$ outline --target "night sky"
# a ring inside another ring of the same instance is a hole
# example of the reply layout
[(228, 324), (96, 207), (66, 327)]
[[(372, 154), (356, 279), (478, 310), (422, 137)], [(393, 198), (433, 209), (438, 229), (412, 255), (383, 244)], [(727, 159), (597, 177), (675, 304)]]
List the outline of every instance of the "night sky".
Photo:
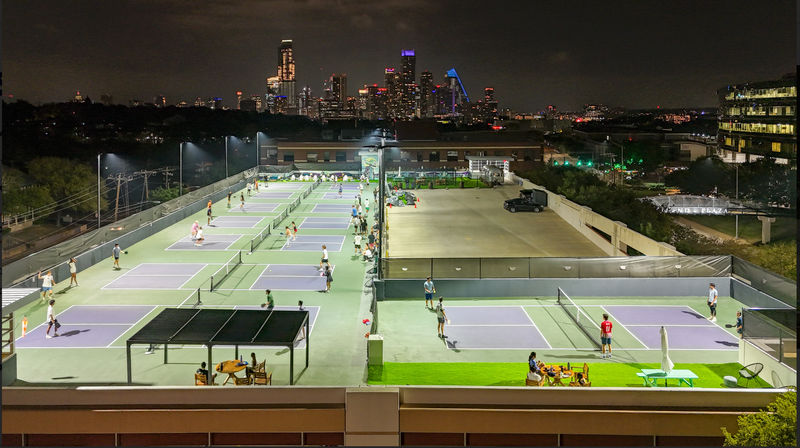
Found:
[(35, 103), (68, 100), (77, 89), (97, 102), (101, 93), (112, 93), (115, 102), (125, 104), (133, 97), (150, 102), (156, 94), (166, 95), (168, 103), (208, 96), (222, 96), (227, 105), (235, 105), (235, 91), (264, 94), (265, 77), (275, 75), (280, 39), (293, 39), (299, 89), (307, 83), (320, 96), (322, 81), (333, 72), (348, 73), (348, 93), (353, 96), (364, 83), (382, 83), (385, 66), (399, 67), (402, 48), (416, 49), (417, 71), (430, 70), (439, 82), (447, 69), (455, 66), (471, 98), (479, 97), (484, 86), (494, 86), (501, 107), (533, 112), (553, 103), (561, 110), (577, 109), (586, 103), (598, 102), (631, 108), (716, 106), (716, 89), (730, 83), (774, 79), (796, 68), (796, 10), (795, 1), (607, 1), (597, 2), (390, 0), (375, 1), (351, 0), (213, 0), (136, 1), (118, 0), (14, 0), (2, 2), (2, 48), (3, 94)]

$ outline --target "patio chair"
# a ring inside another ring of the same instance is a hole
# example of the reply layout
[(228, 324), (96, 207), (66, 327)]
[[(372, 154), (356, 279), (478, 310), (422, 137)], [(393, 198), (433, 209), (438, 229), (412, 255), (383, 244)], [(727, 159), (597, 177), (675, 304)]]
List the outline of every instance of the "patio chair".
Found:
[(268, 373), (264, 371), (254, 371), (252, 375), (254, 385), (271, 385), (272, 372)]
[(785, 387), (777, 372), (774, 369), (771, 374), (773, 388), (780, 389), (784, 388)]
[(207, 379), (206, 375), (196, 373), (194, 374), (195, 380), (195, 385), (197, 386), (204, 385), (202, 386), (208, 385)]
[(265, 361), (262, 361), (256, 365), (253, 371), (256, 372), (265, 372)]
[(763, 364), (759, 363), (753, 363), (744, 367), (738, 371), (739, 378), (743, 378), (747, 379), (745, 387), (749, 384), (749, 381), (757, 377), (759, 373), (763, 370)]
[(252, 380), (248, 377), (238, 378), (240, 377), (234, 377), (234, 385), (238, 386), (245, 385), (250, 385)]
[(540, 387), (543, 386), (546, 380), (546, 375), (542, 375), (540, 381), (536, 381), (526, 378), (525, 383), (526, 381), (526, 386)]
[(591, 382), (589, 381), (585, 381), (583, 385), (580, 384), (576, 381), (571, 381), (569, 384), (570, 387), (591, 387)]
[(576, 367), (572, 370), (576, 373), (582, 373), (583, 377), (586, 381), (589, 381), (589, 376), (588, 371), (589, 373), (589, 367), (587, 363), (584, 363), (582, 367)]

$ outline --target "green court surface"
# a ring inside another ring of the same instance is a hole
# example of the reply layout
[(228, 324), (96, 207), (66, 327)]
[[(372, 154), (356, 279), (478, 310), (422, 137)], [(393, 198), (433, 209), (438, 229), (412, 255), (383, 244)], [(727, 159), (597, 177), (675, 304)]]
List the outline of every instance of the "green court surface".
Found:
[[(381, 366), (370, 366), (369, 371), (369, 385), (441, 385), (523, 387), (528, 370), (527, 360), (516, 363), (399, 363), (389, 362)], [(635, 374), (643, 369), (659, 369), (661, 364), (653, 363), (588, 363), (591, 387), (643, 387), (643, 381)], [(675, 369), (689, 369), (700, 377), (693, 382), (694, 387), (705, 388), (723, 388), (723, 376), (737, 377), (737, 372), (742, 366), (737, 363), (711, 364), (687, 363), (677, 363)], [(759, 377), (748, 382), (740, 380), (740, 387), (756, 388), (771, 387), (768, 383)], [(684, 384), (679, 385), (677, 380), (670, 380), (667, 387), (689, 387)], [(659, 380), (659, 386), (663, 386), (663, 381)], [(551, 359), (542, 359), (549, 363)]]
[[(214, 217), (246, 216), (264, 218), (252, 228), (208, 227), (205, 209), (132, 246), (121, 248), (129, 252), (120, 257), (121, 270), (112, 269), (112, 258), (78, 273), (79, 287), (68, 288), (69, 279), (60, 281), (54, 288), (55, 310), (57, 315), (74, 306), (117, 306), (121, 310), (123, 305), (155, 305), (152, 310), (108, 344), (100, 343), (90, 348), (55, 347), (46, 349), (48, 343), (70, 344), (60, 337), (44, 340), (42, 327), (47, 307), (43, 301), (38, 301), (14, 313), (18, 322), (25, 316), (29, 319), (28, 336), (17, 340), (18, 378), (16, 385), (88, 385), (127, 384), (125, 341), (165, 307), (191, 307), (196, 300), (196, 289), (201, 288), (202, 306), (231, 308), (238, 305), (258, 305), (265, 301), (264, 289), (250, 290), (268, 264), (289, 264), (320, 265), (321, 244), (308, 251), (281, 251), (286, 239), (276, 230), (250, 254), (250, 240), (286, 208), (300, 193), (286, 199), (259, 199), (245, 195), (246, 205), (276, 203), (277, 207), (271, 212), (238, 211), (239, 201), (235, 192), (230, 210), (225, 199), (213, 204)], [(369, 310), (371, 297), (364, 288), (366, 263), (354, 255), (353, 230), (352, 225), (346, 229), (300, 229), (297, 236), (330, 235), (335, 241), (343, 241), (340, 252), (330, 251), (330, 262), (335, 267), (331, 292), (273, 290), (276, 306), (296, 307), (299, 299), (308, 307), (320, 307), (310, 337), (310, 361), (308, 369), (303, 369), (305, 348), (297, 348), (295, 355), (295, 383), (301, 385), (344, 385), (363, 384), (366, 378), (366, 333), (369, 329), (361, 320), (371, 317)], [(163, 365), (163, 351), (159, 348), (151, 355), (145, 355), (146, 346), (132, 346), (133, 383), (147, 385), (193, 385), (195, 371), (206, 357), (207, 350), (203, 347), (169, 346), (169, 364)], [(167, 269), (187, 262), (205, 265), (178, 287), (170, 289), (147, 289), (147, 282), (158, 277), (147, 277), (129, 289), (101, 289), (125, 275), (142, 263), (164, 263)], [(334, 183), (322, 184), (281, 223), (281, 229), (293, 220), (299, 225), (304, 218), (348, 217), (348, 212), (312, 212), (316, 204), (335, 204), (352, 205), (352, 200), (322, 199)], [(240, 235), (231, 246), (222, 250), (196, 249), (190, 244), (187, 250), (164, 250), (176, 242), (189, 236), (191, 223), (199, 221), (209, 239), (216, 235)], [(289, 349), (260, 349), (254, 350), (259, 361), (266, 359), (267, 371), (273, 371), (273, 385), (289, 384)], [(209, 292), (209, 277), (238, 253), (242, 249), (242, 263), (213, 292)], [(214, 348), (213, 363), (234, 358), (234, 348)], [(372, 203), (374, 185), (369, 185), (365, 191)], [(20, 338), (22, 326), (17, 323), (14, 337)], [(297, 182), (304, 190), (311, 187), (311, 182)], [(368, 223), (372, 225), (376, 210), (372, 207)], [(23, 347), (33, 337), (36, 348)], [(243, 347), (240, 353), (249, 358), (250, 349)], [(260, 192), (285, 191), (268, 187)], [(72, 322), (60, 318), (60, 324), (67, 326)]]
[[(598, 362), (608, 364), (661, 362), (660, 339), (646, 346), (632, 331), (640, 325), (630, 327), (617, 322), (612, 312), (610, 321), (614, 324), (612, 343), (613, 359), (601, 359), (599, 347), (594, 344), (556, 302), (555, 297), (538, 298), (506, 298), (444, 299), (445, 312), (450, 312), (451, 323), (445, 326), (445, 334), (450, 333), (446, 341), (437, 337), (437, 320), (434, 312), (426, 308), (423, 298), (389, 300), (379, 303), (379, 329), (384, 338), (384, 362), (525, 362), (531, 350), (535, 350), (540, 358), (551, 359), (555, 362)], [(697, 319), (706, 329), (713, 327), (714, 337), (734, 344), (738, 339), (735, 330), (735, 312), (744, 306), (730, 297), (720, 297), (717, 310), (718, 322), (712, 323), (700, 317), (709, 315), (704, 296), (695, 298), (665, 297), (613, 298), (609, 297), (571, 297), (596, 322), (601, 322), (602, 314), (617, 306), (635, 310), (643, 310), (644, 317), (654, 319), (649, 329), (657, 331), (659, 324), (658, 307), (674, 307), (682, 312), (700, 315)], [(523, 310), (529, 321), (494, 329), (491, 323), (459, 322), (454, 313), (472, 307), (489, 311), (513, 308)], [(722, 345), (714, 349), (691, 348), (687, 349), (670, 348), (670, 356), (674, 363), (729, 363), (738, 361), (738, 351), (735, 346)], [(491, 332), (513, 329), (518, 324), (534, 326), (548, 344), (535, 347), (519, 347), (513, 338), (498, 338)], [(452, 345), (450, 341), (468, 338), (472, 343), (489, 347), (482, 349)], [(483, 344), (481, 334), (497, 340), (499, 344)], [(684, 324), (677, 327), (668, 326), (668, 331), (685, 332)], [(591, 333), (599, 338), (599, 326)], [(677, 334), (673, 334), (669, 339), (678, 341)], [(459, 324), (466, 324), (467, 334)]]

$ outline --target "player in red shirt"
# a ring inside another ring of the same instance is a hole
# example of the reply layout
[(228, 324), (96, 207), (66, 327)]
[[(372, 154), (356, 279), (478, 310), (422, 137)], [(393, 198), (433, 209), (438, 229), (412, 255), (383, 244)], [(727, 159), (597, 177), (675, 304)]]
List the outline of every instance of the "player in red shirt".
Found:
[[(601, 344), (601, 348), (602, 358), (611, 358), (611, 349), (612, 323), (608, 320), (609, 318), (608, 314), (603, 313), (603, 322), (600, 323), (601, 335), (600, 333)], [(606, 356), (606, 346), (609, 353)]]

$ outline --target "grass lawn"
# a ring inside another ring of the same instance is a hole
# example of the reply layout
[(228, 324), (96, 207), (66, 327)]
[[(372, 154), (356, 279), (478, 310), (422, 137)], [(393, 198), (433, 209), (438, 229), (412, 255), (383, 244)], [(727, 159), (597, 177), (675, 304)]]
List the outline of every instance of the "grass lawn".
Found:
[[(388, 362), (382, 366), (369, 366), (368, 385), (442, 385), (465, 386), (515, 386), (524, 387), (528, 367), (526, 363), (400, 363)], [(661, 364), (651, 363), (589, 363), (589, 376), (593, 387), (644, 387), (642, 379), (635, 374), (644, 368), (659, 369)], [(723, 388), (723, 377), (727, 375), (738, 377), (737, 372), (742, 367), (739, 363), (711, 364), (675, 364), (675, 369), (689, 369), (700, 377), (694, 381), (695, 387), (710, 388)], [(766, 381), (758, 378), (749, 382), (749, 388), (771, 387)], [(678, 380), (670, 380), (670, 387), (678, 387)]]
[[(712, 216), (698, 215), (696, 216), (685, 216), (685, 218), (729, 235), (735, 236), (735, 216)], [(796, 240), (798, 219), (787, 217), (778, 217), (771, 227), (771, 235), (772, 241), (789, 240)], [(761, 235), (762, 223), (754, 216), (739, 216), (739, 237), (751, 242), (761, 242)]]

